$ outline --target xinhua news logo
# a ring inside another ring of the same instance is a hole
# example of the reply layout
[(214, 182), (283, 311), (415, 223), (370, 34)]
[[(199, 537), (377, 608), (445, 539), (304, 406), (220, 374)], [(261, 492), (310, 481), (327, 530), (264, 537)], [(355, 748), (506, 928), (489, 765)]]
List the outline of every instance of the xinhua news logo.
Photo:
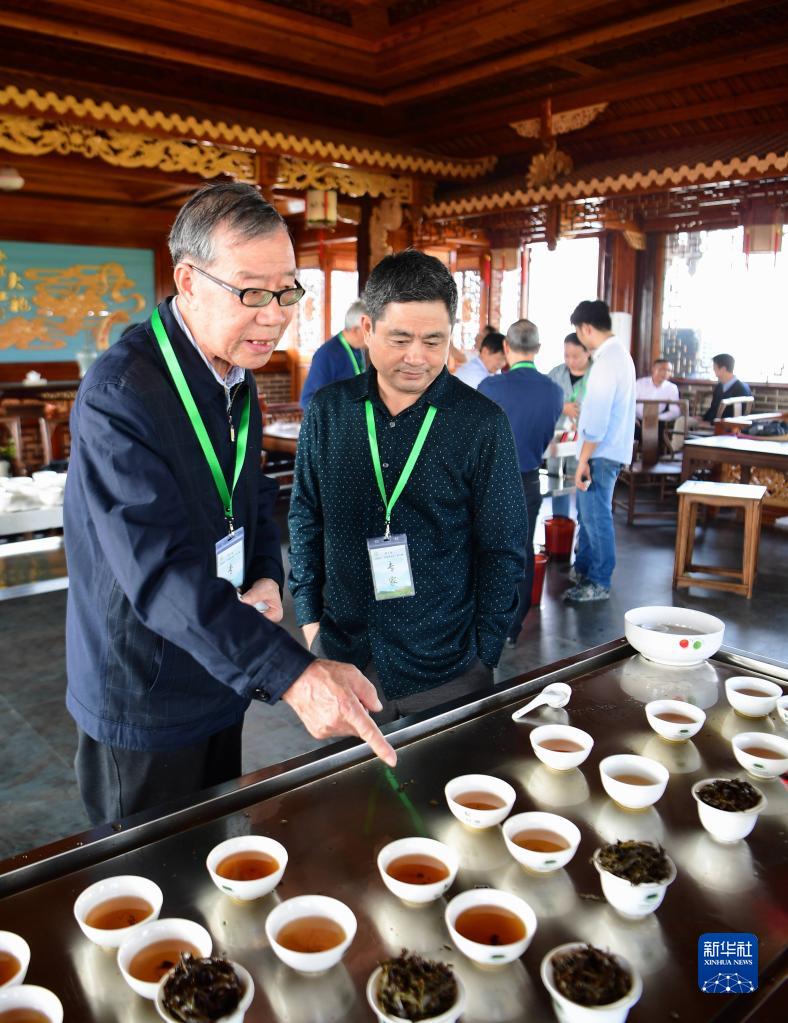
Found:
[(698, 940), (698, 985), (702, 992), (712, 994), (745, 994), (754, 992), (758, 986), (758, 938), (752, 933), (723, 932), (702, 934)]

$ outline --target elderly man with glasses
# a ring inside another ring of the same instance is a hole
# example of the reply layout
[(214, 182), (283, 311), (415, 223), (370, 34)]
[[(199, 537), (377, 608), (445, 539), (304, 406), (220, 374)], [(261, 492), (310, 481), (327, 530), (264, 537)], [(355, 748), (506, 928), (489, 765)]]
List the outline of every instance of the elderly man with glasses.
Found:
[(241, 773), (241, 729), (250, 700), (287, 701), (314, 737), (359, 734), (389, 764), (396, 757), (367, 713), (380, 707), (374, 688), (354, 666), (315, 658), (281, 628), (283, 571), (278, 531), (272, 517), (276, 486), (260, 472), (261, 422), (253, 373), (267, 363), (304, 292), (296, 279), (293, 247), (284, 220), (251, 186), (226, 182), (201, 188), (180, 210), (169, 237), (177, 295), (162, 302), (149, 320), (129, 332), (95, 363), (81, 385), (71, 418), (72, 446), (64, 512), (65, 539), (70, 581), (67, 618), (67, 705), (78, 726), (77, 777), (85, 806), (92, 823), (112, 820), (174, 800), (186, 801), (200, 790), (235, 778)]

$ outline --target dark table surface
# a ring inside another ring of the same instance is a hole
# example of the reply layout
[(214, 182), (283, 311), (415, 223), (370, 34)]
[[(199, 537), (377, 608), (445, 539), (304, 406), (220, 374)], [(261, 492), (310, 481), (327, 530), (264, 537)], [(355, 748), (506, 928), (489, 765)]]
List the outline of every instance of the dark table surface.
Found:
[[(764, 1006), (785, 936), (786, 793), (780, 781), (758, 782), (770, 803), (748, 840), (719, 846), (700, 827), (690, 789), (698, 778), (741, 775), (730, 751), (730, 737), (743, 730), (787, 732), (775, 719), (748, 721), (735, 715), (724, 698), (724, 678), (734, 674), (761, 674), (787, 683), (788, 669), (730, 652), (692, 669), (670, 669), (645, 661), (622, 640), (526, 677), (485, 699), (398, 726), (391, 734), (401, 757), (394, 773), (365, 755), (364, 747), (346, 743), (227, 785), (195, 807), (159, 819), (126, 822), (118, 834), (106, 827), (0, 865), (0, 927), (23, 934), (32, 947), (29, 981), (52, 988), (64, 1002), (66, 1023), (155, 1023), (156, 1010), (126, 987), (113, 958), (84, 939), (71, 913), (75, 898), (90, 882), (117, 874), (141, 874), (155, 879), (164, 891), (163, 916), (186, 916), (209, 927), (217, 950), (243, 963), (253, 974), (257, 990), (246, 1023), (352, 1023), (373, 1018), (364, 996), (365, 981), (380, 959), (406, 948), (452, 962), (469, 989), (465, 1023), (554, 1020), (550, 1003), (539, 979), (539, 962), (550, 948), (576, 938), (622, 952), (643, 975), (645, 993), (630, 1015), (631, 1023), (753, 1019), (771, 1021), (775, 1000)], [(494, 972), (480, 970), (453, 948), (443, 921), (444, 901), (422, 909), (407, 908), (386, 891), (374, 865), (379, 848), (395, 838), (420, 834), (437, 838), (457, 848), (462, 866), (450, 895), (479, 885), (506, 888), (528, 901), (539, 919), (535, 938), (521, 960)], [(570, 818), (583, 833), (578, 853), (566, 868), (548, 876), (532, 877), (510, 858), (498, 829), (470, 834), (448, 812), (442, 790), (449, 778), (468, 772), (492, 773), (509, 781), (517, 791), (514, 812), (541, 808)], [(321, 977), (302, 978), (278, 962), (264, 937), (265, 916), (278, 901), (303, 893), (327, 893), (349, 904), (359, 920), (358, 934), (341, 964)], [(589, 860), (596, 846), (620, 838), (650, 839), (662, 843), (679, 870), (660, 910), (640, 922), (626, 921), (599, 899), (601, 886)], [(235, 904), (214, 887), (205, 868), (205, 856), (219, 840), (246, 833), (268, 834), (286, 845), (290, 860), (281, 885), (270, 897), (248, 904)], [(759, 936), (761, 984), (756, 996), (704, 995), (697, 986), (697, 942), (703, 932), (748, 931)], [(669, 767), (668, 791), (655, 807), (641, 813), (626, 813), (604, 796), (597, 765), (606, 754), (629, 751), (650, 756)], [(596, 746), (581, 769), (557, 775), (537, 762), (527, 741), (531, 726), (563, 720), (591, 732)], [(707, 710), (707, 723), (691, 743), (667, 744), (649, 729), (643, 708), (647, 700), (672, 696), (686, 697)], [(546, 682), (560, 679), (570, 682), (574, 695), (566, 710), (542, 710), (515, 725), (510, 714)]]

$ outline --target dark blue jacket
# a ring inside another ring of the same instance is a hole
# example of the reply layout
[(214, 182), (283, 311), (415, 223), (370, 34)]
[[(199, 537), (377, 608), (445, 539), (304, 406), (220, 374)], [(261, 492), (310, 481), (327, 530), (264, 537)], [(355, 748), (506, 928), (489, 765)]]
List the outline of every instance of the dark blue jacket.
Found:
[(727, 390), (725, 390), (722, 383), (718, 382), (713, 391), (710, 406), (702, 418), (711, 424), (719, 417), (724, 418), (733, 416), (733, 409), (729, 406), (721, 408), (721, 402), (723, 398), (735, 398), (751, 396), (752, 392), (748, 384), (735, 377)]
[(478, 390), (503, 408), (509, 420), (516, 443), (521, 474), (536, 469), (541, 465), (545, 451), (554, 434), (556, 424), (562, 412), (564, 401), (563, 389), (547, 376), (534, 369), (523, 367), (489, 377), (480, 383)]
[[(314, 394), (320, 389), (332, 383), (350, 378), (356, 375), (347, 352), (339, 339), (339, 333), (326, 340), (315, 352), (300, 398), (301, 407), (306, 410)], [(353, 353), (363, 372), (366, 367), (363, 350), (353, 349)]]
[[(232, 585), (216, 577), (214, 543), (228, 533), (222, 507), (208, 466), (164, 362), (148, 321), (117, 342), (94, 364), (80, 387), (71, 417), (72, 444), (64, 508), (64, 527), (69, 576), (67, 623), (67, 707), (81, 728), (99, 742), (131, 749), (164, 750), (194, 744), (241, 719), (253, 696), (273, 703), (313, 659), (295, 640), (248, 605), (241, 604)], [(261, 418), (251, 372), (232, 394), (231, 416), (237, 430), (246, 395), (251, 388), (250, 424), (245, 463), (234, 494), (235, 523), (245, 529), (245, 587), (263, 576), (283, 582), (279, 534), (272, 517), (277, 485), (260, 472)], [(175, 321), (167, 300), (158, 309), (227, 478), (231, 479), (235, 448), (230, 442), (226, 394)]]

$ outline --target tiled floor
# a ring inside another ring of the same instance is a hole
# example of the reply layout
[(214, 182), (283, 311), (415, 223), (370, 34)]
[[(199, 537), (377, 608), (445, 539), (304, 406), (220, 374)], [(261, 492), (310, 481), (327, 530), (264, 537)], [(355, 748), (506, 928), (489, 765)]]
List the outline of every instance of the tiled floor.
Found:
[[(66, 593), (61, 591), (0, 602), (0, 713), (3, 719), (0, 740), (0, 804), (4, 809), (0, 841), (0, 859), (84, 829), (87, 825), (73, 779), (74, 727), (64, 707), (64, 620)], [(726, 620), (726, 644), (788, 663), (788, 602), (785, 581), (788, 564), (787, 534), (773, 528), (763, 531), (756, 591), (752, 600), (699, 589), (673, 594), (671, 583), (675, 524), (667, 522), (626, 527), (619, 516), (617, 526), (619, 560), (609, 603), (568, 607), (559, 598), (566, 586), (566, 566), (549, 565), (541, 608), (532, 610), (516, 649), (504, 651), (498, 675), (502, 680), (623, 635), (623, 612), (641, 604), (674, 604), (706, 610)], [(289, 758), (320, 744), (308, 737), (286, 704), (271, 708), (257, 704), (246, 715), (244, 768), (247, 772)], [(733, 561), (741, 530), (731, 522), (720, 520), (699, 543), (699, 552), (719, 554), (728, 550)], [(292, 605), (287, 600), (285, 626), (295, 634)]]

